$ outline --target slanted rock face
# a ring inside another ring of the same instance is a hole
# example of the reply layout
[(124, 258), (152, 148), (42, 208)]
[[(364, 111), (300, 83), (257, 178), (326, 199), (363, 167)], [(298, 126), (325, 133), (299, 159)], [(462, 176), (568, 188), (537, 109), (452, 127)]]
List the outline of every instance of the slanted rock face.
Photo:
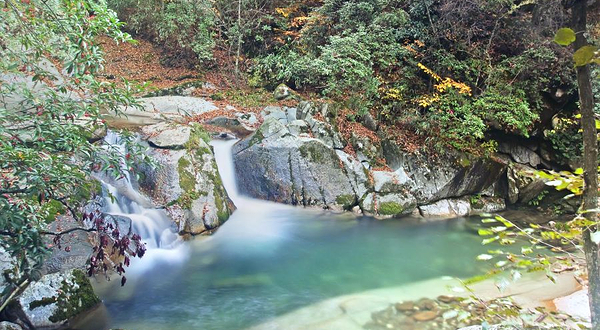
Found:
[(294, 130), (295, 135), (290, 131), (290, 127), (284, 124), (284, 117), (281, 113), (273, 111), (277, 116), (267, 117), (262, 126), (252, 135), (237, 143), (233, 148), (235, 170), (238, 178), (238, 184), (241, 192), (256, 198), (297, 205), (311, 206), (315, 205), (338, 210), (344, 208), (348, 209), (358, 204), (358, 198), (367, 191), (367, 176), (359, 162), (339, 150), (335, 150), (320, 140), (306, 136), (299, 130)]
[[(178, 225), (178, 229), (181, 234), (198, 234), (207, 233), (215, 229), (227, 220), (235, 207), (229, 198), (220, 178), (212, 149), (207, 143), (207, 134), (199, 127), (176, 126), (159, 124), (144, 129), (142, 137), (155, 147), (149, 149), (148, 155), (160, 165), (156, 169), (141, 165), (140, 170), (143, 176), (140, 180), (140, 186), (152, 199), (157, 206), (165, 207), (169, 215)], [(188, 130), (190, 134), (179, 134)], [(175, 133), (175, 137), (169, 137), (171, 133)]]
[(448, 153), (435, 160), (422, 155), (405, 154), (398, 146), (389, 141), (383, 141), (383, 151), (388, 165), (395, 171), (403, 170), (412, 181), (410, 190), (417, 200), (419, 205), (425, 205), (443, 199), (464, 196), (478, 193), (488, 188), (501, 179), (506, 172), (508, 163), (499, 158), (479, 158), (471, 159), (462, 155)]
[(337, 210), (355, 210), (358, 205), (363, 213), (383, 218), (398, 217), (410, 214), (420, 205), (420, 213), (429, 216), (441, 217), (464, 216), (475, 212), (498, 211), (504, 208), (505, 204), (495, 200), (473, 209), (468, 201), (461, 197), (488, 191), (489, 196), (494, 196), (498, 181), (505, 178), (507, 161), (500, 159), (467, 157), (459, 154), (450, 154), (434, 161), (426, 156), (405, 153), (389, 141), (383, 144), (383, 152), (393, 171), (368, 171), (369, 162), (343, 152), (344, 143), (339, 135), (329, 124), (314, 117), (315, 109), (312, 104), (303, 102), (296, 108), (267, 107), (263, 112), (264, 122), (256, 132), (236, 144), (233, 150), (235, 167), (241, 192), (256, 198), (297, 205), (316, 206)]
[(18, 299), (20, 306), (27, 318), (35, 328), (42, 328), (47, 327), (56, 328), (75, 316), (90, 309), (100, 303), (100, 299), (95, 295), (88, 279), (81, 270), (72, 270), (67, 272), (55, 273), (43, 276), (39, 281), (34, 282), (27, 287)]
[(508, 199), (509, 203), (514, 204), (518, 202), (523, 203), (527, 203), (539, 195), (543, 191), (548, 188), (545, 184), (547, 180), (535, 176), (535, 169), (525, 165), (513, 163), (509, 167), (507, 172), (508, 184)]

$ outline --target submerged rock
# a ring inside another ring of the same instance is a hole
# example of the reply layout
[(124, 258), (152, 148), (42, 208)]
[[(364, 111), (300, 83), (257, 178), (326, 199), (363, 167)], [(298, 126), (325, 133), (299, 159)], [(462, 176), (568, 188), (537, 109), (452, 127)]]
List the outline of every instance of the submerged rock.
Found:
[[(147, 154), (160, 165), (156, 168), (141, 165), (140, 170), (142, 176), (139, 182), (141, 187), (152, 199), (156, 206), (165, 208), (170, 217), (177, 223), (179, 234), (200, 234), (209, 232), (215, 229), (227, 220), (235, 208), (223, 186), (217, 167), (212, 149), (207, 143), (208, 135), (199, 126), (185, 127), (190, 131), (189, 139), (179, 141), (181, 148), (169, 149), (150, 148)], [(184, 128), (177, 128), (177, 132), (183, 130)], [(148, 139), (153, 137), (144, 137)]]

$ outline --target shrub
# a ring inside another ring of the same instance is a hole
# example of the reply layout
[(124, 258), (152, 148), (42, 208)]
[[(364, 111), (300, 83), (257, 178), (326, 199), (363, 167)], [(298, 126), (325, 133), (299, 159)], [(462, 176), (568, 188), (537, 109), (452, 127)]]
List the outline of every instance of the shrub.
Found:
[(510, 133), (519, 134), (529, 138), (529, 131), (535, 122), (540, 117), (530, 109), (529, 105), (525, 100), (523, 93), (517, 93), (503, 92), (497, 89), (493, 88), (485, 91), (473, 104), (473, 111), (486, 121), (488, 125), (497, 129)]
[(175, 0), (167, 2), (155, 0), (142, 1), (126, 0), (108, 0), (109, 6), (117, 12), (120, 18), (126, 22), (128, 31), (154, 41), (163, 45), (166, 51), (180, 54), (179, 58), (189, 58), (191, 64), (212, 59), (212, 52), (215, 42), (212, 30), (215, 25), (211, 2), (207, 0), (190, 1), (186, 0)]

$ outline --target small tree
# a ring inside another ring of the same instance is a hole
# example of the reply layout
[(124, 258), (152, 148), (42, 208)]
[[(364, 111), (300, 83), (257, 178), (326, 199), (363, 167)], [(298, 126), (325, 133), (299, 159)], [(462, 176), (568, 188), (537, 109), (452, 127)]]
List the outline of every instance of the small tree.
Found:
[[(118, 112), (120, 105), (133, 105), (132, 88), (118, 89), (115, 84), (97, 80), (96, 75), (102, 68), (102, 52), (95, 42), (96, 36), (105, 34), (119, 41), (130, 41), (130, 37), (119, 30), (120, 24), (114, 13), (107, 8), (103, 0), (82, 1), (78, 0), (0, 0), (0, 119), (0, 246), (15, 258), (17, 264), (10, 274), (2, 274), (11, 282), (6, 291), (0, 294), (0, 310), (4, 308), (17, 289), (38, 278), (41, 265), (52, 244), (70, 250), (60, 244), (60, 238), (69, 232), (78, 231), (94, 232), (97, 237), (93, 256), (88, 269), (90, 275), (99, 271), (104, 272), (113, 269), (122, 274), (131, 257), (144, 255), (144, 246), (137, 235), (130, 237), (122, 235), (112, 224), (106, 223), (99, 212), (81, 212), (80, 208), (98, 188), (98, 183), (89, 177), (93, 171), (108, 171), (119, 177), (124, 165), (132, 163), (134, 157), (118, 154), (96, 142), (100, 138), (96, 133), (107, 129), (100, 113), (111, 111)], [(61, 232), (48, 231), (48, 225), (59, 215), (70, 216), (82, 222), (87, 219), (88, 225)], [(107, 257), (112, 253), (123, 256), (122, 262), (115, 264)]]

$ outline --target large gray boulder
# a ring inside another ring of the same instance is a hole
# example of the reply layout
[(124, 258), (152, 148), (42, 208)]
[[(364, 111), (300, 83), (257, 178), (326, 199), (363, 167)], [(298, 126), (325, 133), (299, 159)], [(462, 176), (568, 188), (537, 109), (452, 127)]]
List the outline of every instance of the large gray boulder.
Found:
[[(437, 217), (463, 216), (478, 212), (499, 211), (505, 207), (503, 201), (495, 195), (499, 181), (506, 178), (508, 160), (501, 158), (480, 158), (451, 152), (437, 158), (403, 152), (398, 146), (388, 141), (383, 143), (382, 151), (392, 171), (370, 171), (368, 161), (342, 151), (345, 143), (329, 123), (315, 119), (320, 115), (311, 103), (303, 102), (296, 108), (266, 107), (262, 113), (265, 120), (256, 132), (237, 143), (233, 149), (235, 168), (241, 193), (257, 198), (296, 205), (317, 206), (337, 210), (356, 210), (357, 205), (364, 214), (383, 218), (398, 217), (410, 214), (420, 205), (420, 214)], [(469, 200), (461, 197), (479, 194), (485, 191), (496, 199), (475, 208), (471, 207)], [(354, 144), (365, 146), (365, 141), (355, 138)]]
[(443, 199), (454, 198), (480, 193), (499, 181), (506, 173), (508, 161), (498, 157), (491, 157), (487, 158), (461, 154), (449, 151), (434, 158), (426, 155), (416, 154), (410, 154), (403, 151), (394, 143), (390, 141), (382, 141), (383, 154), (389, 167), (395, 171), (404, 171), (411, 181), (410, 191), (415, 197), (419, 205), (426, 205)]
[(70, 319), (92, 308), (101, 302), (95, 294), (88, 279), (82, 270), (70, 270), (70, 271), (55, 273), (43, 276), (40, 280), (32, 283), (25, 289), (18, 299), (21, 308), (27, 318), (35, 328), (58, 328)]
[[(61, 236), (60, 246), (54, 245), (49, 256), (44, 261), (43, 269), (44, 273), (52, 273), (76, 269), (85, 270), (89, 259), (93, 253), (93, 248), (90, 242), (89, 233), (82, 231), (76, 231), (68, 235)], [(55, 221), (50, 224), (48, 230), (58, 232), (80, 227), (80, 223), (70, 216), (59, 216)]]
[(349, 209), (358, 204), (359, 200), (368, 190), (368, 180), (367, 175), (359, 162), (342, 151), (334, 149), (321, 140), (309, 137), (304, 134), (293, 135), (282, 113), (273, 108), (263, 124), (255, 133), (234, 145), (233, 151), (235, 168), (240, 192), (256, 198), (269, 200), (296, 205), (317, 206), (333, 209)]
[[(207, 143), (208, 136), (200, 126), (186, 127), (161, 126), (155, 125), (144, 131), (159, 131), (158, 135), (154, 134), (150, 135), (143, 134), (142, 138), (149, 141), (168, 132), (180, 132), (190, 129), (189, 139), (180, 139), (179, 133), (177, 139), (165, 137), (163, 140), (171, 142), (163, 144), (163, 148), (149, 148), (148, 155), (158, 163), (159, 167), (140, 166), (142, 177), (139, 181), (140, 187), (153, 201), (156, 207), (165, 207), (166, 211), (178, 226), (179, 233), (196, 235), (211, 232), (227, 220), (235, 208), (228, 196), (220, 178), (212, 149)], [(161, 132), (161, 127), (167, 127)], [(170, 148), (164, 148), (168, 144)]]

